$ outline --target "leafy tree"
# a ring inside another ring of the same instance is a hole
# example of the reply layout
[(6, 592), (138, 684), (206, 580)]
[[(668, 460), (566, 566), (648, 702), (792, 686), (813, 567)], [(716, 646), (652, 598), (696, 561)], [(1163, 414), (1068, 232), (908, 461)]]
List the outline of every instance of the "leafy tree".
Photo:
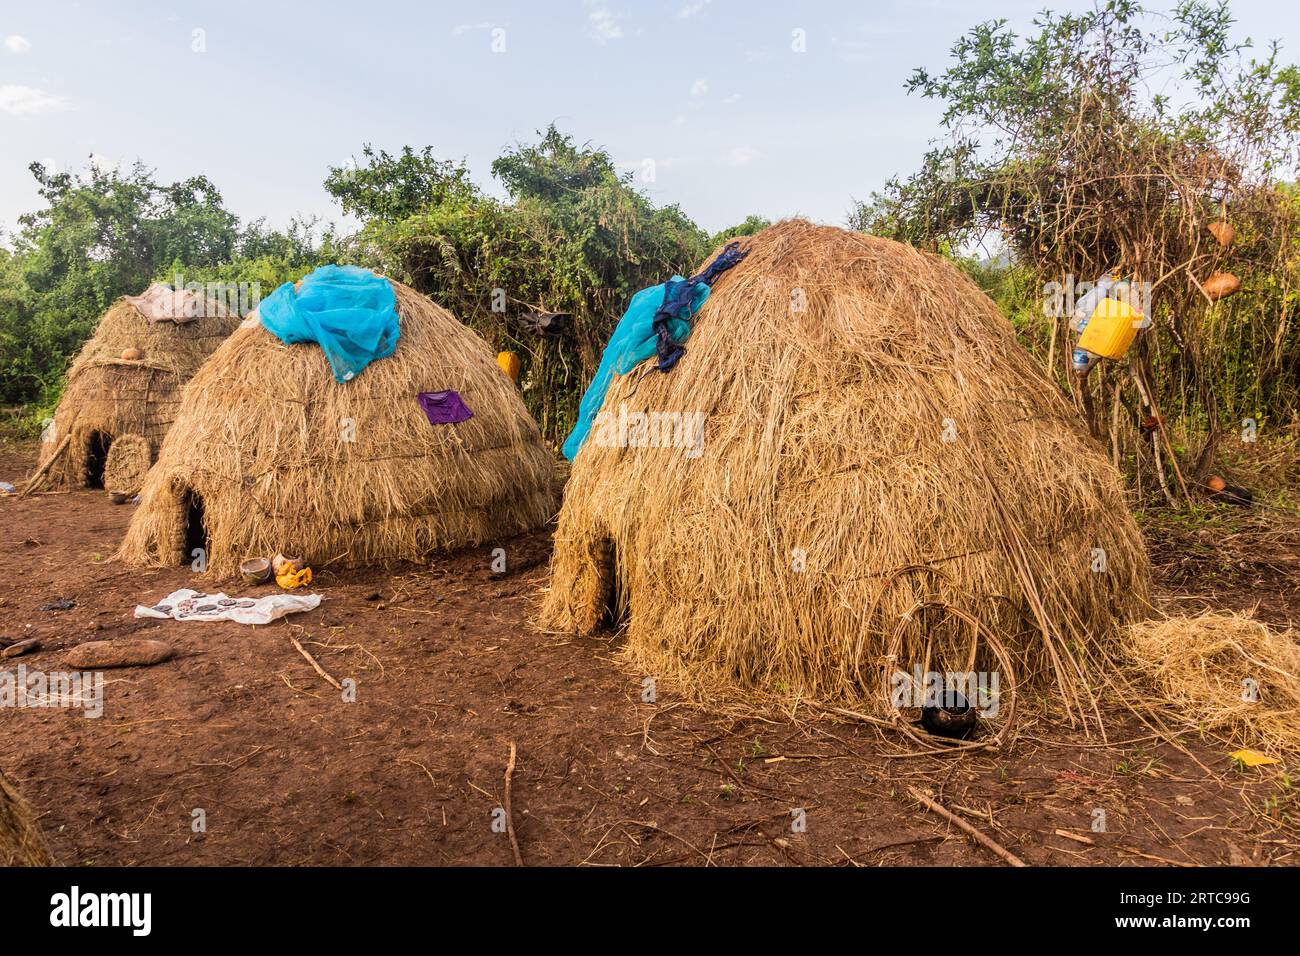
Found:
[[(1154, 332), (1141, 336), (1133, 354), (1135, 373), (1157, 393), (1160, 406), (1206, 437), (1190, 470), (1202, 476), (1213, 462), (1226, 404), (1233, 416), (1293, 410), (1300, 379), (1300, 343), (1286, 316), (1294, 309), (1295, 205), (1278, 186), (1278, 174), (1292, 175), (1300, 134), (1300, 71), (1279, 62), (1277, 48), (1252, 58), (1249, 42), (1234, 42), (1227, 3), (1181, 2), (1169, 16), (1153, 15), (1131, 0), (1111, 0), (1083, 14), (1040, 14), (1030, 36), (1016, 36), (1002, 19), (980, 24), (956, 42), (945, 70), (915, 70), (908, 91), (943, 102), (946, 139), (926, 155), (920, 169), (853, 210), (851, 225), (934, 249), (969, 249), (993, 237), (1042, 290), (1046, 282), (1089, 281), (1115, 271), (1149, 284)], [(1109, 438), (1118, 458), (1122, 436), (1108, 433), (1108, 422), (1135, 419), (1135, 404), (1121, 394), (1120, 369), (1108, 363), (1085, 384), (1068, 374), (1070, 343), (1065, 316), (1043, 316), (1037, 324), (1021, 326), (1028, 341), (1073, 390), (1097, 437)], [(1243, 295), (1211, 307), (1197, 284), (1212, 272), (1230, 268), (1245, 278)], [(1228, 251), (1210, 239), (1205, 226), (1225, 214), (1237, 226), (1238, 240)], [(1257, 312), (1261, 297), (1273, 297), (1270, 318), (1244, 337), (1234, 312)], [(1094, 404), (1111, 401), (1111, 414), (1094, 415)], [(1279, 276), (1282, 288), (1267, 288)]]
[[(688, 273), (709, 250), (708, 237), (675, 206), (658, 207), (633, 187), (631, 174), (620, 174), (605, 150), (578, 144), (551, 125), (534, 143), (519, 143), (505, 150), (491, 168), (509, 196), (505, 202), (488, 196), (465, 180), (463, 167), (395, 162), (384, 153), (366, 152), (370, 164), (351, 173), (350, 183), (364, 183), (367, 197), (405, 196), (401, 204), (371, 203), (361, 232), (343, 245), (343, 253), (405, 281), (441, 303), (497, 347), (522, 353), (524, 397), (548, 437), (561, 439), (576, 418), (577, 399), (595, 369), (604, 346), (633, 292), (679, 273)], [(536, 310), (571, 314), (571, 326), (561, 338), (540, 338), (520, 320)], [(326, 186), (352, 212), (360, 209), (332, 170)], [(417, 153), (404, 149), (403, 157), (431, 158), (431, 147)]]
[(8, 405), (25, 402), (39, 395), (45, 385), (44, 364), (40, 343), (34, 341), (30, 332), (34, 317), (36, 297), (23, 277), (22, 259), (0, 245), (0, 403)]
[(433, 156), (431, 146), (417, 153), (407, 145), (397, 157), (366, 144), (361, 150), (366, 163), (331, 167), (324, 184), (326, 189), (340, 204), (344, 212), (366, 221), (397, 222), (415, 215), (431, 206), (471, 200), (477, 192), (463, 163), (440, 160)]
[(740, 224), (722, 230), (713, 236), (710, 242), (712, 246), (717, 246), (736, 239), (755, 234), (771, 225), (771, 221), (757, 215), (750, 215)]
[(50, 172), (38, 163), (31, 166), (44, 206), (22, 217), (11, 249), (0, 248), (0, 401), (11, 403), (37, 402), (44, 407), (57, 402), (69, 358), (90, 335), (99, 316), (120, 295), (140, 293), (151, 281), (242, 281), (259, 283), (264, 290), (299, 276), (337, 250), (332, 230), (317, 243), (314, 223), (295, 221), (285, 233), (269, 229), (260, 220), (241, 228), (236, 217), (225, 208), (219, 191), (207, 177), (197, 176), (169, 184), (158, 182), (150, 169), (138, 163), (127, 170), (91, 168), (81, 174)]

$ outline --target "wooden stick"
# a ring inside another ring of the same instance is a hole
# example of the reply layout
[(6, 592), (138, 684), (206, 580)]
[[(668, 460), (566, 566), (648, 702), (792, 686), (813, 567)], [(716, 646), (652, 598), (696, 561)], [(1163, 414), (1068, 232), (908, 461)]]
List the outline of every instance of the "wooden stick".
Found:
[(1187, 271), (1187, 276), (1189, 277), (1196, 288), (1202, 295), (1205, 298), (1206, 302), (1212, 305), (1214, 301), (1205, 290), (1202, 285), (1189, 268)]
[(295, 647), (319, 675), (334, 687), (339, 690), (343, 690), (342, 685), (323, 669), (312, 656), (301, 644), (297, 639), (290, 635), (289, 638)]
[(1184, 480), (1170, 441), (1165, 431), (1163, 416), (1154, 399), (1154, 392), (1148, 386), (1145, 379), (1145, 371), (1138, 360), (1130, 365), (1130, 370), (1144, 407), (1148, 408), (1158, 421), (1158, 426), (1152, 433), (1152, 442), (1153, 458), (1160, 483), (1170, 506), (1174, 505), (1173, 495), (1169, 489), (1161, 460), (1160, 449), (1162, 441), (1170, 457), (1170, 463), (1175, 473), (1187, 504), (1192, 505), (1192, 499)]
[(931, 811), (961, 829), (1013, 867), (1026, 867), (1025, 862), (989, 837), (913, 787), (908, 787), (910, 794)]
[(19, 497), (25, 497), (33, 491), (52, 466), (58, 459), (71, 441), (72, 435), (68, 434), (63, 438), (50, 457), (32, 476), (25, 485)]
[(509, 756), (505, 771), (504, 782), (504, 807), (507, 831), (517, 867), (524, 865), (515, 831), (513, 824), (511, 802), (511, 789), (512, 777), (516, 764), (516, 744), (511, 740)]
[(1193, 868), (1200, 867), (1202, 864), (1179, 861), (1145, 853), (1136, 849), (1125, 846), (1119, 846), (1118, 849), (1122, 852), (1128, 853), (1142, 858), (1162, 863), (1162, 864), (1186, 868)]
[(882, 719), (856, 711), (841, 708), (824, 704), (814, 701), (805, 702), (825, 711), (849, 717), (868, 723), (891, 729), (897, 729), (897, 722)]

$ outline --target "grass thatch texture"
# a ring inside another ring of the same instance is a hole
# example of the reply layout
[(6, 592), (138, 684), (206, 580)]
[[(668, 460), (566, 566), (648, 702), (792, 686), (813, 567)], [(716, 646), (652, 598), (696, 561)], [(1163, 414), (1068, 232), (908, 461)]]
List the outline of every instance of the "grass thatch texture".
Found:
[[(629, 655), (646, 674), (679, 676), (702, 687), (730, 686), (807, 695), (880, 711), (879, 683), (885, 643), (901, 616), (919, 601), (946, 602), (975, 614), (1017, 659), (1018, 682), (1054, 681), (1074, 714), (1087, 709), (1091, 649), (1111, 643), (1116, 625), (1146, 601), (1150, 577), (1140, 535), (1124, 504), (1118, 475), (989, 299), (949, 262), (895, 242), (795, 220), (778, 224), (752, 237), (749, 257), (718, 280), (675, 371), (662, 375), (648, 362), (612, 383), (603, 408), (611, 411), (705, 414), (703, 454), (693, 458), (679, 449), (608, 447), (595, 430), (573, 465), (559, 520), (551, 588), (540, 616), (545, 627), (590, 632), (610, 609), (626, 617)], [(967, 662), (966, 633), (948, 616), (921, 615), (903, 638), (897, 666), (906, 670), (928, 658), (937, 667)], [(985, 649), (976, 665), (995, 667)]]
[[(449, 312), (395, 281), (401, 330), (397, 351), (343, 385), (336, 384), (323, 351), (314, 344), (284, 345), (253, 317), (228, 339), (185, 389), (181, 411), (149, 476), (120, 554), (130, 563), (161, 566), (188, 562), (189, 503), (201, 500), (209, 571), (229, 576), (247, 556), (300, 555), (314, 566), (426, 559), (429, 552), (499, 540), (545, 523), (555, 513), (554, 455), (545, 447), (515, 388), (496, 363), (493, 351)], [(430, 425), (416, 399), (420, 391), (458, 390), (474, 417), (454, 425)]]
[(1236, 745), (1272, 748), (1292, 754), (1300, 748), (1300, 631), (1276, 631), (1246, 614), (1206, 613), (1196, 616), (1183, 616), (1137, 622), (1126, 630), (1126, 651), (1175, 714), (1204, 731), (1223, 735)]
[(153, 460), (153, 450), (148, 439), (140, 435), (128, 434), (117, 437), (112, 443), (105, 460), (103, 479), (103, 485), (106, 489), (134, 494), (140, 490)]
[[(156, 454), (179, 409), (181, 388), (240, 322), (217, 303), (207, 303), (206, 316), (180, 325), (170, 321), (151, 322), (127, 300), (121, 298), (103, 315), (95, 331), (74, 360), (63, 395), (41, 448), (39, 464), (43, 465), (67, 435), (72, 439), (60, 459), (51, 466), (47, 480), (54, 487), (82, 487), (99, 484), (97, 473), (105, 447), (122, 434), (140, 435), (149, 442), (151, 456)], [(137, 348), (143, 355), (137, 360), (122, 359), (124, 351)]]
[(0, 867), (21, 866), (53, 866), (54, 862), (31, 809), (5, 774), (0, 771)]

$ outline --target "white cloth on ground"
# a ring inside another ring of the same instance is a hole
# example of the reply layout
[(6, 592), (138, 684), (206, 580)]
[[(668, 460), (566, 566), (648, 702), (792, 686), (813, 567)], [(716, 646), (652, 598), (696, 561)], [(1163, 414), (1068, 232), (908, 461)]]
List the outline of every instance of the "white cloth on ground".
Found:
[(208, 594), (191, 589), (180, 589), (168, 595), (153, 606), (137, 605), (134, 616), (138, 618), (170, 619), (189, 621), (216, 621), (227, 620), (244, 624), (267, 624), (288, 614), (309, 611), (317, 607), (321, 601), (321, 595), (292, 596), (285, 594), (274, 594), (259, 598), (231, 598), (223, 593)]

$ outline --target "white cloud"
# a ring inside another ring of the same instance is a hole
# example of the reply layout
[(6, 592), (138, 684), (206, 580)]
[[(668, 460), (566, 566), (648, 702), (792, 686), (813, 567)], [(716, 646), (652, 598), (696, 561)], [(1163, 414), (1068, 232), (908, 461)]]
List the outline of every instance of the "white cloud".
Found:
[(726, 106), (732, 105), (740, 101), (743, 95), (739, 93), (734, 93), (727, 96), (721, 101), (721, 105)]
[(589, 12), (586, 33), (602, 45), (612, 40), (621, 39), (625, 34), (617, 16), (608, 7), (597, 7)]
[(32, 115), (66, 109), (69, 105), (66, 98), (35, 88), (19, 85), (6, 84), (0, 86), (0, 111), (16, 115)]
[(697, 97), (707, 94), (709, 88), (707, 80), (701, 78), (694, 81), (690, 89), (690, 96)]
[(688, 19), (697, 15), (710, 5), (711, 0), (696, 0), (696, 2), (691, 3), (679, 10), (678, 17), (682, 19)]
[(21, 35), (9, 35), (4, 37), (3, 42), (5, 48), (11, 53), (18, 55), (25, 54), (30, 50), (32, 46), (31, 42)]
[(756, 150), (748, 146), (740, 146), (732, 149), (726, 156), (724, 161), (727, 165), (736, 166), (743, 166), (752, 163), (758, 154)]
[(489, 30), (495, 25), (491, 22), (479, 22), (477, 23), (465, 23), (457, 25), (452, 29), (452, 36), (460, 36), (471, 31), (484, 30)]

